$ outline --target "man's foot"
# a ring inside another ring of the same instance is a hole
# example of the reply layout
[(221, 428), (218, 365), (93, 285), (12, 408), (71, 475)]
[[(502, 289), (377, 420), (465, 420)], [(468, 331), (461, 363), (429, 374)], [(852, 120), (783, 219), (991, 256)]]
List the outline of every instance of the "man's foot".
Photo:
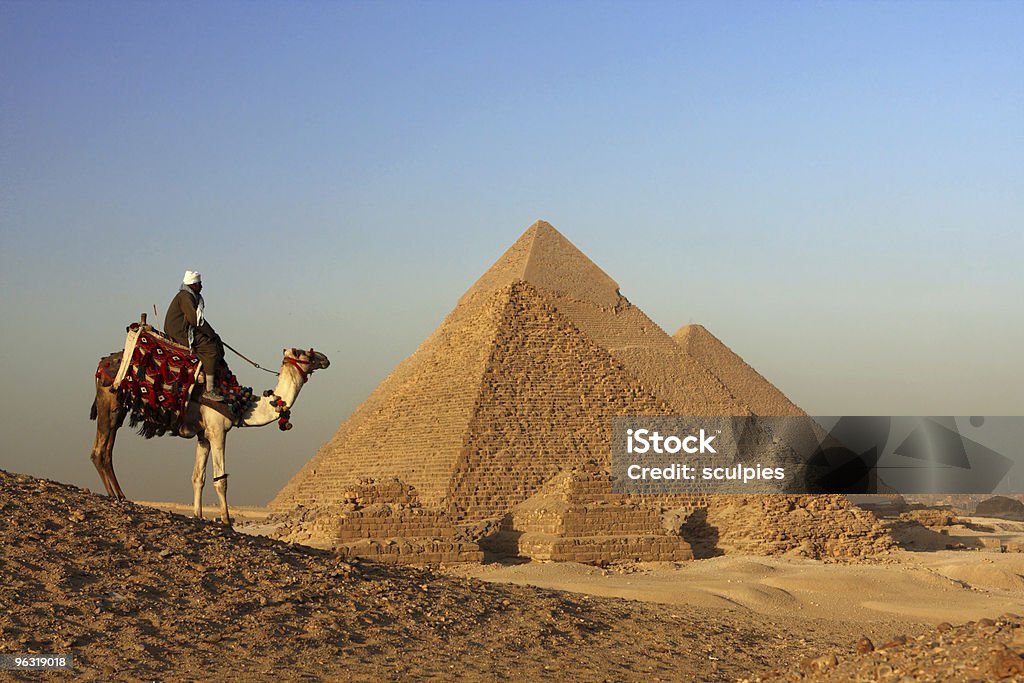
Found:
[(219, 402), (223, 402), (225, 399), (220, 393), (215, 390), (209, 390), (211, 391), (206, 391), (202, 394), (202, 398), (210, 401)]

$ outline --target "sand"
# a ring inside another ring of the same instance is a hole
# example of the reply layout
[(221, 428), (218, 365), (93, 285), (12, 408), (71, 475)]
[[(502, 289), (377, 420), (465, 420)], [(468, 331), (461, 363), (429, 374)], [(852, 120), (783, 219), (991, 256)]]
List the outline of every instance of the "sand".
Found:
[[(554, 679), (579, 681), (734, 680), (776, 668), (796, 672), (808, 660), (836, 656), (837, 668), (869, 666), (851, 654), (861, 637), (883, 644), (899, 635), (927, 638), (939, 619), (956, 623), (1024, 608), (1024, 595), (1012, 577), (1024, 571), (1019, 555), (961, 551), (898, 553), (881, 564), (840, 564), (794, 559), (727, 556), (679, 564), (629, 565), (607, 570), (577, 564), (469, 565), (438, 570), (345, 561), (329, 552), (243, 534), (216, 524), (128, 502), (119, 504), (72, 486), (0, 471), (0, 577), (0, 653), (74, 652), (76, 677), (88, 680), (525, 680)], [(1015, 624), (1000, 622), (978, 636), (1012, 644)], [(951, 647), (969, 648), (975, 633), (967, 627)], [(1008, 651), (998, 665), (1013, 669), (1018, 654)], [(893, 657), (914, 658), (916, 650), (893, 650)], [(261, 523), (259, 510), (249, 510), (254, 525)]]
[(444, 570), (453, 575), (590, 594), (683, 606), (694, 606), (736, 613), (752, 612), (792, 622), (826, 620), (852, 627), (895, 622), (938, 624), (945, 621), (967, 621), (1008, 611), (1024, 612), (1024, 554), (1004, 554), (952, 551), (921, 553), (899, 551), (885, 564), (825, 564), (819, 561), (777, 557), (727, 556), (684, 563), (647, 563), (610, 570), (573, 563), (551, 563), (454, 565)]

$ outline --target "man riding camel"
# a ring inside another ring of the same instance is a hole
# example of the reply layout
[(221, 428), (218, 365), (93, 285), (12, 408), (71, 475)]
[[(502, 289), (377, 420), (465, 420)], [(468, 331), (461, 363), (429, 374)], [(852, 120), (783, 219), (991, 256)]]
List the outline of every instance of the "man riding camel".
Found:
[(219, 402), (224, 400), (216, 388), (216, 379), (224, 361), (224, 348), (220, 338), (209, 323), (204, 317), (204, 300), (201, 294), (202, 285), (200, 272), (186, 270), (180, 288), (168, 307), (163, 326), (164, 333), (177, 343), (188, 346), (199, 359), (206, 374), (206, 388), (202, 398)]

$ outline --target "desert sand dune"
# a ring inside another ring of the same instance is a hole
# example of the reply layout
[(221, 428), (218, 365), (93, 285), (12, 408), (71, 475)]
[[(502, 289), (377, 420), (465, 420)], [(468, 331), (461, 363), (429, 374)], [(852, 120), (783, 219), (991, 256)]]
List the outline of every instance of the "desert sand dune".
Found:
[(900, 552), (883, 564), (825, 564), (819, 561), (775, 557), (751, 558), (727, 556), (680, 564), (659, 563), (639, 564), (612, 571), (570, 563), (533, 563), (517, 565), (461, 565), (448, 568), (449, 573), (495, 581), (671, 604), (750, 612), (789, 619), (828, 619), (850, 624), (869, 624), (895, 617), (907, 621), (930, 623), (966, 621), (1009, 611), (1024, 613), (1024, 555), (946, 551), (928, 554)]

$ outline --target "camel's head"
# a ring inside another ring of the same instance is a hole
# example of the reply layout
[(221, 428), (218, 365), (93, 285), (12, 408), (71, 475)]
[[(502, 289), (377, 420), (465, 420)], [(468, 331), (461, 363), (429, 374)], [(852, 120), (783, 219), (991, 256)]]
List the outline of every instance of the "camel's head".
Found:
[(314, 370), (325, 369), (330, 366), (330, 362), (326, 355), (311, 348), (308, 351), (295, 348), (283, 350), (285, 362), (294, 364), (300, 367), (308, 374), (313, 372)]

